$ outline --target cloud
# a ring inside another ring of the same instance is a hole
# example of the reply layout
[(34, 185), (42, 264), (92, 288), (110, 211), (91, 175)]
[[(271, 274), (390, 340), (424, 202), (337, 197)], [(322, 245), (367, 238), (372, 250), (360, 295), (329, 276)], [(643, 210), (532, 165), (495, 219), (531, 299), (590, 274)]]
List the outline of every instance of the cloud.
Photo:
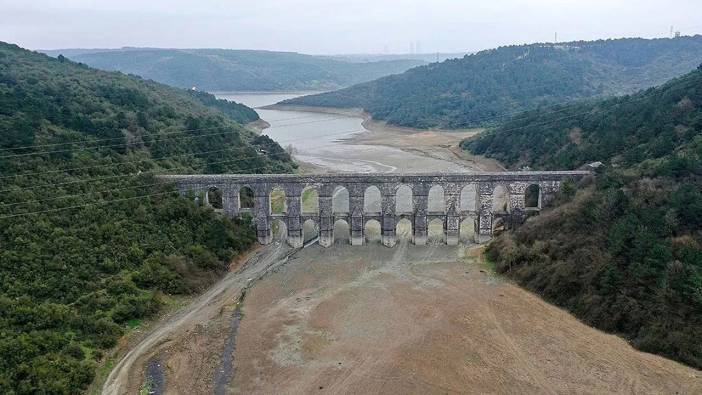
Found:
[(426, 0), (264, 0), (248, 1), (202, 0), (194, 2), (189, 0), (139, 0), (104, 1), (66, 0), (62, 1), (0, 0), (3, 11), (0, 15), (0, 39), (31, 48), (150, 46), (155, 47), (212, 47), (287, 50), (311, 53), (373, 53), (387, 48), (392, 52), (407, 52), (410, 42), (420, 42), (425, 52), (452, 52), (483, 49), (508, 44), (551, 40), (556, 30), (562, 40), (588, 39), (631, 36), (653, 37), (667, 35), (670, 25), (685, 27), (689, 33), (702, 31), (702, 23), (695, 20), (702, 12), (702, 1), (678, 0), (673, 8), (668, 1), (578, 0), (494, 0), (490, 1)]

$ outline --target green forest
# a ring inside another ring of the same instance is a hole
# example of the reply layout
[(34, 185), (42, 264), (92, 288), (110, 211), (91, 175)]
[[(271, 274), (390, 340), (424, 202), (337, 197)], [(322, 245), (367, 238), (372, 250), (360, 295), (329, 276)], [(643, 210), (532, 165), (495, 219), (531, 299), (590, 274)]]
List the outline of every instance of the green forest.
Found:
[(241, 125), (258, 118), (254, 111), (240, 105), (216, 100), (212, 95), (181, 90), (120, 73), (99, 71), (62, 57), (54, 58), (0, 42), (0, 248), (0, 394), (79, 393), (89, 385), (101, 360), (131, 325), (158, 312), (169, 295), (186, 294), (201, 291), (227, 270), (231, 259), (251, 246), (256, 237), (249, 221), (224, 219), (211, 209), (197, 205), (193, 196), (181, 198), (172, 186), (157, 184), (153, 174), (229, 172), (266, 173), (294, 171), (295, 166), (288, 154), (268, 137), (259, 137)]
[(439, 127), (452, 129), (493, 125), (508, 119), (517, 112), (579, 99), (626, 94), (661, 84), (672, 78), (685, 74), (702, 62), (702, 36), (671, 39), (625, 39), (509, 46), (483, 51), (458, 59), (417, 67), (399, 75), (394, 75), (336, 91), (287, 100), (280, 104), (352, 108), (363, 108), (375, 118), (395, 125), (419, 128)]
[(401, 73), (413, 67), (425, 64), (424, 61), (413, 59), (399, 59), (364, 61), (301, 54), (290, 52), (279, 52), (254, 50), (202, 49), (123, 48), (108, 50), (54, 50), (45, 52), (53, 56), (63, 55), (73, 60), (99, 69), (133, 74), (169, 85), (188, 89), (194, 86), (204, 91), (273, 91), (296, 90), (323, 90), (336, 89), (372, 80), (392, 74)]
[(553, 169), (576, 168), (593, 161), (603, 162), (596, 176), (563, 189), (556, 208), (531, 219), (514, 232), (502, 234), (488, 246), (487, 255), (495, 264), (498, 270), (551, 301), (568, 309), (589, 324), (624, 337), (641, 350), (666, 356), (697, 368), (702, 368), (702, 182), (702, 68), (701, 64), (696, 71), (675, 79), (662, 86), (619, 98), (581, 103), (533, 111), (519, 116), (462, 144), (470, 152), (498, 159), (514, 168)]

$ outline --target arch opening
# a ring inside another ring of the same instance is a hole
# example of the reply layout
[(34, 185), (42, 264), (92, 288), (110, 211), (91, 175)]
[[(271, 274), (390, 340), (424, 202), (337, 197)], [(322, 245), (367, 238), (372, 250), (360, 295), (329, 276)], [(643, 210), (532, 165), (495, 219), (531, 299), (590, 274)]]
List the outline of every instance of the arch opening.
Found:
[(301, 212), (304, 214), (315, 214), (319, 213), (319, 194), (317, 188), (310, 186), (303, 189), (300, 199), (301, 199)]
[(338, 220), (334, 223), (333, 232), (334, 244), (350, 244), (350, 227), (348, 223), (344, 220)]
[(402, 218), (397, 222), (396, 227), (396, 240), (412, 240), (413, 231), (412, 224), (410, 220), (406, 218)]
[(446, 213), (446, 205), (444, 191), (443, 187), (439, 185), (433, 185), (429, 191), (428, 196), (428, 212), (437, 212)]
[(219, 209), (223, 209), (223, 193), (219, 188), (215, 187), (210, 187), (206, 193), (207, 201), (210, 207), (217, 210)]
[(470, 244), (474, 242), (475, 238), (476, 216), (469, 216), (462, 220), (460, 224), (459, 231), (459, 240), (466, 244)]
[(462, 188), (460, 195), (460, 212), (476, 212), (478, 209), (478, 197), (477, 188), (476, 184), (470, 184)]
[(382, 210), (381, 205), (382, 203), (380, 190), (375, 186), (369, 186), (364, 193), (364, 213), (380, 213)]
[(541, 193), (539, 185), (533, 184), (527, 187), (525, 191), (525, 208), (530, 208), (535, 209), (541, 208)]
[(444, 224), (442, 220), (437, 218), (429, 222), (427, 232), (427, 242), (434, 244), (441, 244), (445, 242), (445, 237)]
[(333, 213), (340, 213), (345, 214), (349, 213), (349, 193), (346, 188), (341, 186), (337, 186), (334, 190), (332, 197), (332, 209)]
[(509, 193), (507, 189), (504, 185), (499, 185), (494, 188), (493, 194), (493, 205), (492, 209), (494, 213), (504, 213), (509, 212)]
[(270, 214), (285, 214), (287, 211), (287, 205), (285, 192), (281, 187), (276, 187), (272, 189), (269, 196), (270, 198)]
[(303, 242), (306, 243), (318, 237), (319, 235), (319, 228), (317, 223), (310, 219), (303, 223)]
[(278, 241), (285, 241), (287, 238), (287, 227), (284, 221), (280, 219), (275, 219), (271, 224), (271, 235), (273, 240)]
[(413, 193), (411, 188), (409, 185), (403, 184), (396, 190), (395, 201), (395, 210), (396, 214), (409, 214), (413, 212), (414, 208), (413, 197)]
[(381, 243), (381, 224), (376, 220), (368, 220), (364, 226), (364, 231), (365, 241), (369, 244)]
[(253, 191), (249, 186), (245, 186), (240, 189), (239, 194), (239, 209), (253, 209), (255, 202), (255, 196)]

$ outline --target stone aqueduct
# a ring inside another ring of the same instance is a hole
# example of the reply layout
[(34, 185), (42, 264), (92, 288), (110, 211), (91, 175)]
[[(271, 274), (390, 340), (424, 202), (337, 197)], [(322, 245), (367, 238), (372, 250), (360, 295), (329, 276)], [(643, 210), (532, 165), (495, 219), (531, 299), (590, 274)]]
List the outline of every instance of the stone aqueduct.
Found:
[[(362, 245), (365, 239), (364, 230), (367, 222), (373, 220), (380, 222), (382, 244), (392, 247), (396, 242), (396, 223), (404, 218), (410, 220), (412, 231), (412, 241), (418, 245), (426, 244), (428, 223), (436, 219), (442, 220), (445, 244), (458, 245), (460, 224), (466, 218), (474, 218), (474, 239), (479, 243), (491, 240), (495, 222), (511, 223), (522, 219), (528, 210), (540, 210), (541, 206), (552, 200), (564, 180), (569, 179), (577, 180), (590, 173), (586, 171), (525, 172), (484, 172), (474, 173), (380, 174), (248, 175), (229, 174), (217, 175), (160, 175), (161, 180), (176, 184), (181, 194), (195, 193), (217, 189), (221, 194), (223, 212), (232, 218), (249, 212), (254, 218), (259, 242), (265, 245), (272, 241), (271, 223), (280, 220), (286, 225), (288, 243), (295, 248), (303, 245), (303, 224), (311, 219), (318, 226), (319, 244), (325, 247), (333, 246), (335, 223), (341, 219), (350, 226), (350, 241), (352, 245)], [(318, 206), (317, 212), (303, 212), (301, 198), (303, 191), (311, 188), (317, 192)], [(286, 209), (275, 214), (271, 208), (271, 193), (275, 190), (283, 190)], [(443, 193), (443, 209), (431, 209), (429, 202), (430, 190), (440, 186)], [(412, 197), (411, 208), (399, 209), (397, 198), (399, 188), (410, 188)], [(525, 191), (533, 185), (538, 186), (538, 203), (533, 207), (525, 207)], [(379, 192), (380, 203), (375, 210), (368, 210), (368, 191), (375, 187)], [(340, 209), (333, 207), (333, 198), (340, 191), (348, 194), (348, 206)], [(506, 209), (495, 208), (494, 200), (497, 188), (505, 192)], [(247, 187), (254, 197), (252, 207), (243, 208), (242, 197)], [(465, 207), (461, 203), (466, 200), (474, 202)]]

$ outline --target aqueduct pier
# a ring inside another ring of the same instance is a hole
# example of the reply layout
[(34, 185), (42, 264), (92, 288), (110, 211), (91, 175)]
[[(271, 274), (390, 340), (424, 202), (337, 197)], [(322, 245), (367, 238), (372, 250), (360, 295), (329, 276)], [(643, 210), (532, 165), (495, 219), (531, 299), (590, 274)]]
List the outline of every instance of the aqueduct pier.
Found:
[[(293, 248), (303, 245), (303, 223), (313, 220), (318, 230), (320, 245), (327, 247), (333, 245), (335, 238), (335, 223), (344, 220), (350, 229), (350, 244), (362, 245), (365, 239), (364, 230), (368, 221), (376, 221), (380, 224), (382, 244), (392, 247), (396, 242), (396, 224), (403, 219), (409, 220), (412, 231), (412, 241), (419, 245), (426, 244), (429, 222), (441, 222), (444, 242), (450, 245), (458, 244), (462, 221), (471, 221), (474, 241), (481, 243), (490, 240), (497, 223), (505, 225), (521, 220), (530, 211), (538, 211), (553, 198), (565, 180), (577, 180), (588, 175), (588, 171), (522, 171), (514, 172), (439, 173), (405, 174), (321, 174), (299, 175), (274, 174), (170, 175), (158, 176), (162, 180), (175, 184), (182, 195), (203, 193), (206, 205), (211, 191), (219, 191), (222, 212), (231, 218), (247, 213), (253, 216), (259, 242), (265, 245), (272, 241), (272, 223), (281, 220), (287, 231), (287, 241)], [(318, 201), (315, 207), (303, 209), (302, 194), (311, 196)], [(277, 193), (277, 199), (283, 201), (276, 210), (272, 206), (272, 196)], [(409, 201), (401, 202), (400, 195)]]

